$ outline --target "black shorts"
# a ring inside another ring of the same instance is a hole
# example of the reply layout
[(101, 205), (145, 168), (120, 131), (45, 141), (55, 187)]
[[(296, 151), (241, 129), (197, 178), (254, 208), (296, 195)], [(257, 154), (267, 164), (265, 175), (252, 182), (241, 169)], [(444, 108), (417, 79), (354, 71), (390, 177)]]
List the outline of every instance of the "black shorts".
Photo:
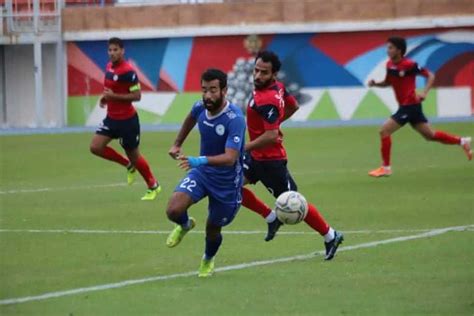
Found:
[(96, 134), (107, 136), (113, 139), (119, 139), (121, 146), (125, 149), (134, 149), (138, 147), (140, 142), (140, 128), (139, 119), (137, 113), (134, 116), (128, 119), (122, 120), (118, 120), (112, 119), (107, 116), (100, 125), (96, 131)]
[(424, 123), (429, 122), (423, 113), (421, 104), (416, 104), (413, 105), (400, 106), (397, 112), (391, 116), (398, 124), (402, 126), (409, 122), (413, 127), (414, 126), (420, 123)]
[(289, 191), (297, 191), (297, 186), (288, 169), (287, 168), (287, 160), (281, 160), (259, 161), (252, 159), (249, 153), (246, 153), (244, 159), (244, 175), (251, 184), (254, 184), (261, 181), (271, 194), (276, 198), (283, 193)]

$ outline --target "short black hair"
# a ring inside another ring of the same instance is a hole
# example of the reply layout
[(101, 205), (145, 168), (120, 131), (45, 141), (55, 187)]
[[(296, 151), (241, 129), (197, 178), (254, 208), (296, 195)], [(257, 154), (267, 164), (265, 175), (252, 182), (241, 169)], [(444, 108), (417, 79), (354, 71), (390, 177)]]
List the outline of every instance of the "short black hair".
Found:
[(269, 62), (272, 64), (272, 72), (275, 73), (279, 71), (281, 67), (281, 62), (278, 56), (274, 52), (266, 50), (258, 52), (258, 53), (255, 59), (255, 63), (256, 63), (258, 59), (262, 59), (262, 61), (266, 63)]
[(210, 68), (206, 70), (206, 71), (202, 73), (201, 77), (201, 81), (205, 81), (207, 82), (215, 80), (219, 80), (219, 85), (221, 90), (227, 87), (227, 74), (222, 71), (218, 69), (212, 68)]
[(117, 37), (113, 37), (108, 40), (108, 45), (114, 44), (115, 45), (119, 46), (120, 48), (124, 48), (123, 40)]
[(403, 57), (405, 55), (407, 46), (406, 41), (403, 37), (394, 36), (388, 38), (387, 41), (388, 42), (392, 44), (401, 51)]

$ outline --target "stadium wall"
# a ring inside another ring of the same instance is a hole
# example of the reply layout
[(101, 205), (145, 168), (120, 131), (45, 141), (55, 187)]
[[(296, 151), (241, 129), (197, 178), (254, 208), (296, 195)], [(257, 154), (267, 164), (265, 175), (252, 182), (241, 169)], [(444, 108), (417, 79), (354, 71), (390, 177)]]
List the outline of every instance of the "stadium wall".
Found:
[[(1, 85), (3, 92), (0, 101), (0, 108), (1, 126), (10, 127), (36, 127), (37, 125), (34, 97), (35, 98), (33, 45), (5, 45), (0, 47), (4, 58), (0, 58), (0, 75), (5, 81)], [(57, 87), (57, 83), (58, 77), (56, 73), (56, 54), (57, 52), (55, 44), (42, 44), (43, 80), (43, 101), (44, 111), (43, 113), (44, 127), (54, 127), (63, 125), (64, 117), (64, 106), (61, 101)]]
[(325, 0), (236, 0), (222, 3), (196, 4), (197, 5), (130, 6), (120, 7), (108, 6), (104, 8), (96, 7), (88, 7), (80, 8), (74, 7), (63, 9), (63, 29), (66, 33), (102, 30), (125, 30), (145, 28), (169, 28), (173, 29), (184, 26), (206, 26), (210, 25), (223, 26), (258, 24), (256, 25), (320, 22), (349, 21), (357, 21), (397, 19), (408, 17), (450, 16), (474, 14), (474, 7), (471, 0)]
[[(423, 104), (427, 115), (433, 117), (464, 117), (474, 115), (474, 26), (466, 27), (385, 31), (336, 32), (324, 33), (282, 33), (257, 35), (209, 36), (136, 39), (126, 41), (126, 56), (137, 68), (143, 91), (142, 100), (136, 104), (143, 124), (180, 123), (194, 102), (200, 98), (199, 78), (202, 71), (209, 67), (220, 68), (229, 73), (229, 99), (243, 105), (251, 90), (251, 68), (253, 55), (257, 49), (271, 49), (278, 53), (283, 61), (282, 80), (298, 98), (302, 106), (292, 120), (297, 121), (320, 120), (344, 120), (385, 118), (398, 107), (391, 89), (368, 89), (365, 85), (369, 78), (382, 79), (385, 72), (385, 39), (395, 33), (408, 38), (408, 56), (436, 73), (435, 87)], [(67, 124), (71, 126), (97, 125), (106, 113), (98, 105), (107, 57), (105, 40), (89, 41), (72, 41), (67, 44), (67, 77), (68, 87)], [(423, 78), (417, 78), (417, 87), (424, 85)]]

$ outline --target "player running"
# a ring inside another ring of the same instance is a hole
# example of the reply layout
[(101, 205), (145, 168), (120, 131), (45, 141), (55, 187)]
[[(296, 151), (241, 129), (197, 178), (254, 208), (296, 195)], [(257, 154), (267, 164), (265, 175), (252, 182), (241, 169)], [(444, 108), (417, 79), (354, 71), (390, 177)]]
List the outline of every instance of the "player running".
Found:
[[(449, 134), (445, 132), (433, 129), (430, 125), (422, 110), (421, 102), (425, 99), (434, 82), (435, 78), (434, 74), (424, 68), (420, 68), (417, 63), (405, 57), (406, 49), (406, 42), (404, 38), (398, 37), (390, 37), (387, 41), (387, 52), (389, 59), (386, 65), (387, 71), (385, 79), (379, 82), (372, 80), (368, 82), (369, 87), (385, 87), (391, 85), (394, 90), (396, 98), (399, 104), (399, 108), (397, 112), (390, 117), (382, 126), (380, 131), (381, 143), (381, 154), (383, 162), (382, 166), (369, 172), (369, 176), (376, 177), (390, 176), (392, 173), (390, 161), (391, 141), (391, 135), (407, 123), (408, 123), (428, 141), (436, 141), (444, 144), (461, 145), (469, 161), (472, 159), (471, 141), (471, 137), (461, 137)], [(423, 91), (417, 95), (416, 90), (415, 81), (417, 74), (427, 78), (427, 82)]]
[[(257, 54), (253, 73), (254, 87), (253, 97), (250, 101), (247, 108), (247, 125), (250, 138), (250, 142), (245, 145), (246, 155), (244, 167), (245, 183), (255, 184), (260, 180), (275, 198), (284, 192), (291, 190), (297, 191), (297, 186), (287, 167), (287, 157), (283, 142), (283, 135), (280, 128), (281, 123), (293, 115), (299, 109), (295, 98), (288, 94), (283, 84), (276, 80), (277, 74), (281, 67), (281, 63), (277, 55), (269, 51), (263, 51)], [(344, 239), (343, 234), (330, 227), (313, 204), (308, 203), (309, 208), (305, 221), (308, 225), (324, 237), (326, 252), (325, 260), (331, 260)], [(268, 222), (268, 231), (265, 241), (271, 241), (282, 224), (278, 219), (275, 212), (256, 197), (254, 193), (247, 188), (243, 188), (243, 196), (242, 205), (261, 215)]]
[[(214, 258), (222, 242), (221, 228), (232, 222), (240, 207), (243, 178), (242, 169), (245, 134), (245, 122), (241, 109), (225, 100), (227, 89), (227, 75), (218, 69), (209, 69), (201, 75), (202, 100), (195, 103), (191, 111), (186, 118), (176, 139), (174, 144), (169, 151), (169, 155), (174, 159), (180, 160), (179, 166), (183, 169), (187, 170), (191, 169), (178, 185), (169, 201), (167, 209), (167, 215), (169, 219), (177, 224), (168, 237), (166, 243), (168, 247), (174, 247), (178, 245), (186, 234), (195, 227), (195, 221), (192, 217), (188, 217), (188, 208), (208, 196), (208, 216), (206, 228), (205, 251), (199, 269), (198, 277), (207, 277), (213, 274), (214, 268)], [(182, 156), (181, 145), (197, 122), (201, 138), (200, 157)]]
[[(140, 86), (137, 75), (133, 68), (128, 62), (124, 60), (124, 48), (123, 41), (118, 38), (110, 38), (108, 42), (108, 53), (110, 61), (107, 65), (104, 83), (104, 91), (100, 101), (100, 106), (107, 109), (107, 115), (96, 131), (90, 145), (90, 151), (94, 154), (105, 159), (113, 161), (127, 168), (127, 181), (129, 185), (134, 184), (136, 171), (137, 169), (144, 179), (148, 187), (146, 194), (140, 199), (145, 200), (154, 200), (161, 189), (152, 172), (145, 158), (141, 155), (139, 150), (140, 134), (140, 128), (139, 119), (135, 109), (132, 104), (133, 101), (139, 101), (141, 97)], [(121, 145), (125, 151), (128, 158), (120, 154), (108, 145), (112, 139), (119, 139)]]

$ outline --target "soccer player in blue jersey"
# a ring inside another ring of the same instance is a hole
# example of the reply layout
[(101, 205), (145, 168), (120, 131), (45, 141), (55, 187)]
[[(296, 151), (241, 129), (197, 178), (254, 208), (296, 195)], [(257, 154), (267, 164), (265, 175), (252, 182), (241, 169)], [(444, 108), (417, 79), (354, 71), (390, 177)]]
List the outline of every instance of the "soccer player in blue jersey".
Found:
[[(209, 69), (201, 75), (202, 100), (196, 102), (184, 122), (174, 144), (169, 151), (171, 158), (179, 160), (179, 167), (190, 172), (180, 181), (168, 203), (166, 212), (169, 219), (177, 224), (168, 237), (166, 243), (170, 248), (178, 245), (186, 234), (195, 227), (195, 219), (188, 216), (188, 208), (208, 196), (208, 215), (206, 227), (205, 250), (199, 269), (198, 277), (207, 277), (213, 274), (214, 268), (214, 258), (222, 242), (221, 228), (232, 222), (240, 207), (243, 180), (242, 167), (246, 124), (241, 110), (236, 106), (228, 102), (225, 98), (227, 90), (227, 75), (218, 69)], [(182, 155), (181, 147), (186, 138), (197, 122), (200, 135), (200, 157)]]

